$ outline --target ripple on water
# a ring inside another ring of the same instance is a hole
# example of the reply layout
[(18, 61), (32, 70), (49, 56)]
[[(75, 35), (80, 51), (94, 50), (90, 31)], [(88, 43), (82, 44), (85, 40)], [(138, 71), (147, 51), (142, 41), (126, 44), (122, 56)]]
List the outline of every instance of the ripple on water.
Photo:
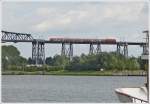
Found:
[(59, 76), (53, 76), (31, 75), (5, 75), (3, 76), (2, 77), (2, 101), (5, 102), (85, 102), (83, 103), (90, 102), (100, 102), (102, 103), (119, 102), (115, 93), (114, 90), (115, 89), (119, 87), (128, 87), (141, 86), (146, 81), (145, 77), (135, 77), (129, 76), (131, 77), (109, 76)]

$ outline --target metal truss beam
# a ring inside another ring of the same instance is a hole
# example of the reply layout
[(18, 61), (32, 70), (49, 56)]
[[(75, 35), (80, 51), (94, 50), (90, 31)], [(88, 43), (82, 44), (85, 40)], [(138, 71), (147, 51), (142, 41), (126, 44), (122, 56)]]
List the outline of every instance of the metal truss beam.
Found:
[(22, 33), (10, 32), (4, 31), (0, 31), (2, 32), (2, 36), (1, 40), (5, 42), (11, 42), (24, 41), (29, 41), (33, 40), (33, 36), (32, 38), (31, 34)]

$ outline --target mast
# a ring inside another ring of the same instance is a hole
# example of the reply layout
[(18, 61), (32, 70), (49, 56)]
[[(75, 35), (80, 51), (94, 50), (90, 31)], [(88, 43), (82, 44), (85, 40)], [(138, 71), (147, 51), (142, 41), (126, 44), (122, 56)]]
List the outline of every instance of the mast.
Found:
[[(147, 97), (149, 103), (150, 99), (149, 100), (150, 95), (150, 89), (149, 91), (150, 83), (149, 79), (150, 77), (149, 64), (149, 31), (147, 30), (142, 32), (145, 33), (146, 33), (146, 46), (145, 44), (146, 49), (145, 52), (143, 52), (142, 56), (141, 56), (143, 60), (145, 60), (147, 65), (148, 65), (147, 69), (148, 67), (147, 72), (147, 84), (148, 94), (147, 92), (148, 96), (147, 94), (148, 99)], [(145, 57), (146, 55), (146, 59)]]

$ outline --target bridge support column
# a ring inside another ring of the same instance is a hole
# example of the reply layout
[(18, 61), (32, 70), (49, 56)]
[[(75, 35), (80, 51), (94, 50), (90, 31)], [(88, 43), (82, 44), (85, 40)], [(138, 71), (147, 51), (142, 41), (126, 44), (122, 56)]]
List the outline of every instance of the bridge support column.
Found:
[(94, 45), (92, 44), (90, 44), (89, 54), (94, 54)]
[(123, 54), (127, 59), (128, 56), (128, 44), (126, 42), (124, 45), (124, 49)]
[(123, 56), (128, 57), (128, 44), (126, 43), (118, 43), (117, 46), (117, 53), (120, 54), (125, 55)]
[(117, 53), (120, 54), (121, 54), (121, 45), (119, 44), (117, 44)]
[(148, 54), (148, 49), (146, 45), (143, 45), (143, 54)]
[(66, 52), (65, 43), (62, 43), (62, 45), (61, 56), (65, 56), (66, 54)]
[[(67, 44), (69, 43), (62, 43), (62, 47), (61, 54), (63, 56), (69, 57), (70, 60), (72, 60), (73, 54), (73, 44), (71, 43)], [(69, 47), (66, 46), (69, 45)]]
[(69, 59), (72, 60), (73, 54), (73, 44), (71, 42), (69, 45)]
[(96, 53), (97, 54), (98, 54), (103, 51), (101, 49), (101, 44), (97, 44)]
[(42, 41), (35, 40), (37, 41), (32, 42), (32, 58), (33, 64), (39, 65), (40, 64), (45, 64), (45, 51), (44, 42)]
[(32, 42), (32, 64), (36, 64), (37, 63), (37, 59), (36, 55), (37, 51), (36, 53), (37, 49), (36, 50), (37, 46), (37, 43), (36, 42)]
[(94, 47), (94, 44), (91, 43), (90, 45), (89, 54), (99, 54), (101, 51), (101, 44), (97, 44), (96, 50)]

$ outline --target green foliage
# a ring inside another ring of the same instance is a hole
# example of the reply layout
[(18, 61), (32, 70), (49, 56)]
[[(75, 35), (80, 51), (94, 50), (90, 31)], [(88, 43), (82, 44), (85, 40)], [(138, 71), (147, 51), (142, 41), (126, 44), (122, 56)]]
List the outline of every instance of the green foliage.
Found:
[(52, 65), (55, 66), (64, 66), (68, 64), (69, 62), (69, 58), (65, 56), (55, 55), (53, 58)]
[(63, 71), (64, 69), (64, 67), (62, 66), (48, 66), (46, 70), (46, 71), (50, 72), (48, 71)]
[(47, 57), (45, 61), (46, 64), (48, 65), (52, 65), (53, 63), (53, 58), (51, 57)]
[(65, 71), (63, 70), (72, 71), (99, 71), (100, 69), (109, 70), (116, 70), (120, 71), (125, 70), (135, 70), (140, 69), (143, 67), (145, 67), (144, 64), (140, 58), (131, 57), (127, 58), (120, 54), (114, 53), (116, 52), (112, 52), (106, 53), (108, 52), (102, 52), (99, 54), (94, 54), (88, 55), (82, 54), (81, 56), (77, 56), (73, 57), (71, 61), (70, 61), (68, 57), (64, 56), (56, 55), (53, 57), (47, 57), (46, 60), (46, 65), (41, 67), (31, 66), (33, 65), (27, 66), (26, 67), (27, 62), (28, 64), (32, 64), (32, 59), (30, 58), (27, 60), (21, 56), (20, 57), (20, 52), (18, 51), (16, 47), (9, 45), (11, 46), (2, 46), (2, 68), (14, 71), (24, 71), (28, 72), (45, 71), (51, 72), (49, 71)]
[(142, 60), (141, 57), (138, 57), (137, 62), (139, 63), (140, 69), (145, 70), (147, 70), (146, 66), (148, 66), (146, 60)]
[(39, 68), (35, 66), (31, 66), (29, 67), (25, 67), (25, 70), (23, 70), (29, 72), (40, 71), (40, 68)]
[(70, 63), (65, 67), (66, 70), (73, 71), (77, 71), (92, 70), (96, 70), (94, 71), (101, 69), (101, 68), (107, 70), (133, 70), (140, 69), (140, 66), (136, 58), (125, 58), (123, 55), (117, 54), (113, 52), (108, 53), (104, 52), (103, 53), (90, 55), (85, 55), (83, 54), (79, 57), (74, 57)]
[(48, 70), (47, 69), (47, 66), (40, 66), (42, 67), (34, 66), (27, 66), (29, 67), (25, 67), (24, 71), (29, 72), (44, 71)]
[(9, 46), (2, 46), (2, 55), (3, 57), (7, 56), (11, 57), (12, 56), (19, 56), (20, 54), (20, 53), (17, 48), (11, 45), (7, 45)]
[(21, 56), (20, 57), (20, 53), (17, 48), (11, 45), (7, 45), (9, 46), (2, 46), (2, 69), (6, 69), (9, 67), (7, 66), (12, 66), (13, 69), (14, 66), (12, 65), (21, 66), (27, 63), (27, 60)]
[(32, 64), (32, 60), (30, 56), (27, 61), (28, 64)]
[(22, 70), (22, 67), (21, 67), (14, 65), (9, 65), (7, 68), (7, 70), (17, 71)]

